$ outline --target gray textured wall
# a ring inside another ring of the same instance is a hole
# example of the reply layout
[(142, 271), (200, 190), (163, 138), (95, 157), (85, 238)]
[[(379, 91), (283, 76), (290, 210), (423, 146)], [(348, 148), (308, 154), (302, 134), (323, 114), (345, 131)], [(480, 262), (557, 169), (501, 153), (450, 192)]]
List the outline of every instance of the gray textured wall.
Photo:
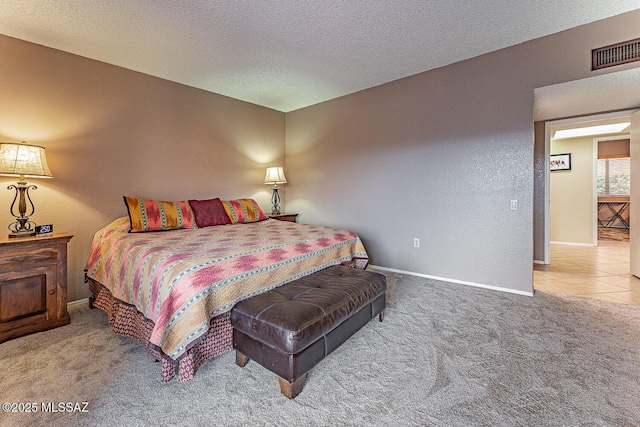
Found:
[[(590, 49), (640, 36), (640, 10), (512, 47), (286, 114), (287, 211), (301, 212), (300, 221), (351, 228), (360, 234), (375, 265), (528, 293), (532, 291), (534, 160), (533, 96), (534, 88), (565, 82), (612, 71), (590, 72)], [(519, 201), (519, 211), (508, 210), (511, 198)], [(413, 248), (413, 238), (421, 238), (421, 248)]]

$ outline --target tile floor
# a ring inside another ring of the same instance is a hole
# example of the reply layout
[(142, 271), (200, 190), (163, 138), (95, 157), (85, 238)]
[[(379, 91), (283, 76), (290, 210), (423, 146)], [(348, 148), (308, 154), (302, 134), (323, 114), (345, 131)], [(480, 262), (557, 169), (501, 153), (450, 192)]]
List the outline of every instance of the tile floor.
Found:
[(629, 274), (629, 242), (599, 240), (599, 247), (589, 247), (551, 244), (551, 264), (547, 265), (534, 264), (534, 289), (573, 295), (640, 306), (640, 279)]

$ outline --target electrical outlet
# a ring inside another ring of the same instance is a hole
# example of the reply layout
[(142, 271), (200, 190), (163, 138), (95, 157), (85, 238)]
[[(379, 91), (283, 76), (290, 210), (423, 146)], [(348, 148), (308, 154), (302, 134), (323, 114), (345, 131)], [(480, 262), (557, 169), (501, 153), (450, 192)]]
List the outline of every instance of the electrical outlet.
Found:
[(414, 238), (414, 246), (415, 248), (419, 248), (420, 246), (420, 239), (418, 238)]
[(517, 211), (518, 209), (518, 200), (510, 200), (510, 210), (513, 211)]

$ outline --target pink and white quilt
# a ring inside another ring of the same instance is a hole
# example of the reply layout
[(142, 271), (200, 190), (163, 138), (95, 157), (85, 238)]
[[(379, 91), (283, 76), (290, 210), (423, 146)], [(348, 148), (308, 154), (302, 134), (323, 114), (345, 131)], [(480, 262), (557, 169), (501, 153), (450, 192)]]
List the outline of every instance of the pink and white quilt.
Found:
[(86, 267), (87, 275), (107, 288), (115, 298), (132, 305), (155, 325), (149, 342), (158, 347), (173, 360), (179, 360), (190, 347), (207, 331), (211, 318), (228, 311), (239, 301), (333, 265), (352, 263), (359, 268), (366, 268), (368, 256), (360, 239), (355, 233), (339, 229), (272, 220), (252, 223), (145, 233), (129, 233), (129, 219), (123, 216), (95, 233)]

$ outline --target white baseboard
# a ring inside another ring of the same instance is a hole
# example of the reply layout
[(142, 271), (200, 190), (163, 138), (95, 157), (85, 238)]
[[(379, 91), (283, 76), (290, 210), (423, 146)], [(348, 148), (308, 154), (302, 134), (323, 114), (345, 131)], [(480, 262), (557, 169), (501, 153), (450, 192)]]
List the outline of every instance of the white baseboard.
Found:
[(84, 298), (84, 299), (72, 301), (67, 304), (67, 308), (76, 307), (74, 306), (84, 305), (88, 308), (88, 304), (89, 298)]
[(472, 282), (464, 281), (419, 273), (377, 266), (369, 264), (369, 267), (379, 270), (404, 274), (435, 280), (452, 283), (487, 289), (533, 297), (533, 292), (520, 291), (506, 288), (483, 284)]
[(545, 262), (540, 260), (533, 260), (533, 263), (536, 264), (540, 264), (545, 265)]
[(554, 241), (550, 241), (551, 244), (565, 245), (574, 246), (591, 247), (595, 247), (596, 245), (592, 243), (584, 243), (566, 242)]

